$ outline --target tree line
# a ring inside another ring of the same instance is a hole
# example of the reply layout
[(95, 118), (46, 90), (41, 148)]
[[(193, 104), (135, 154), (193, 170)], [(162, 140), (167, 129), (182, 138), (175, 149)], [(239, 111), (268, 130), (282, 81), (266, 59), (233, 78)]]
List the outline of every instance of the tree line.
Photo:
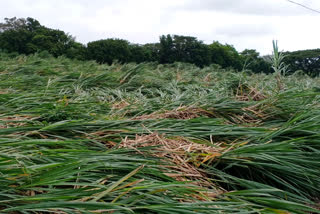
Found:
[[(111, 64), (115, 61), (122, 63), (137, 62), (135, 63), (148, 62), (168, 63), (181, 62), (191, 63), (201, 67), (207, 66), (211, 64), (217, 64), (224, 68), (232, 67), (237, 70), (249, 69), (254, 72), (261, 72), (268, 73), (272, 72), (270, 63), (255, 50), (249, 48), (239, 53), (232, 45), (226, 44), (222, 44), (217, 41), (215, 41), (210, 44), (206, 44), (196, 38), (191, 36), (173, 35), (163, 35), (159, 37), (159, 42), (146, 44), (133, 44), (126, 40), (114, 38), (104, 39), (90, 42), (86, 45), (76, 42), (75, 38), (63, 31), (46, 27), (40, 24), (40, 22), (32, 18), (4, 18), (5, 22), (0, 23), (0, 49), (9, 53), (28, 54), (45, 51), (56, 57), (63, 55), (70, 58), (81, 60), (94, 60), (100, 63), (106, 63)], [(309, 50), (306, 54), (302, 51), (297, 53), (289, 54), (286, 62), (292, 65), (292, 70), (301, 70), (305, 71), (309, 74), (319, 73), (319, 62), (320, 51)]]

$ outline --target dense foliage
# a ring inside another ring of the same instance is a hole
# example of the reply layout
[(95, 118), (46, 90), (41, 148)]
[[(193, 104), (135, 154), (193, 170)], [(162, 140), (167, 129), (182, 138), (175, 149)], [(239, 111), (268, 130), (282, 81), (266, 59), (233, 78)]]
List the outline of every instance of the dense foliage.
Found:
[(117, 60), (122, 63), (127, 62), (130, 56), (129, 45), (128, 41), (117, 39), (109, 39), (105, 40), (101, 40), (93, 42), (88, 43), (87, 48), (87, 53), (86, 58), (89, 59), (95, 60), (100, 63), (107, 63), (111, 65), (115, 60)]
[[(233, 68), (239, 71), (247, 69), (257, 73), (269, 73), (273, 72), (268, 57), (261, 57), (256, 50), (247, 49), (240, 53), (231, 45), (227, 44), (222, 44), (215, 40), (212, 44), (205, 44), (195, 37), (175, 35), (162, 35), (159, 39), (159, 43), (154, 43), (142, 45), (138, 44), (133, 44), (125, 40), (113, 38), (99, 40), (90, 42), (86, 45), (76, 42), (73, 37), (60, 30), (51, 29), (41, 25), (38, 21), (32, 18), (18, 18), (6, 18), (4, 23), (0, 23), (0, 50), (11, 53), (22, 54), (31, 54), (44, 51), (56, 57), (64, 55), (68, 57), (83, 60), (95, 60), (100, 63), (107, 63), (110, 65), (116, 61), (122, 63), (137, 62), (135, 63), (150, 62), (157, 62), (162, 64), (178, 62), (192, 63), (202, 68), (215, 63), (223, 68)], [(310, 50), (287, 53), (288, 56), (285, 61), (290, 67), (291, 73), (300, 70), (312, 76), (319, 76), (320, 72), (319, 48), (315, 50)]]
[[(296, 74), (279, 78), (273, 74), (249, 74), (245, 72), (236, 72), (213, 65), (201, 69), (193, 65), (177, 63), (168, 65), (160, 65), (156, 63), (128, 64), (98, 64), (93, 61), (86, 62), (60, 57), (56, 58), (43, 54), (13, 56), (1, 53), (0, 61), (0, 213), (137, 213), (188, 214), (203, 213), (260, 213), (264, 214), (297, 213), (319, 213), (320, 175), (320, 79)], [(273, 67), (280, 75), (281, 65)], [(279, 80), (282, 87), (278, 87)]]
[[(90, 42), (85, 46), (75, 41), (73, 37), (60, 30), (51, 29), (41, 25), (38, 21), (32, 18), (22, 19), (24, 18), (6, 18), (4, 23), (0, 23), (0, 49), (4, 50), (11, 53), (26, 54), (30, 54), (43, 51), (47, 51), (54, 56), (59, 56), (64, 55), (70, 58), (86, 60), (95, 60), (100, 63), (106, 63), (111, 64), (115, 61), (124, 63), (133, 62), (139, 63), (144, 62), (154, 62), (165, 63), (184, 62), (191, 63), (201, 67), (207, 66), (211, 64), (217, 64), (224, 68), (232, 67), (241, 71), (248, 57), (237, 53), (234, 47), (228, 44), (224, 45), (216, 41), (209, 45), (205, 44), (194, 37), (174, 35), (164, 35), (160, 36), (159, 43), (148, 44), (142, 45), (129, 43), (128, 41), (120, 39), (107, 39)], [(249, 59), (253, 64), (266, 63), (260, 56)], [(260, 66), (258, 70), (256, 66), (254, 72), (268, 72), (265, 67)]]
[(313, 50), (307, 50), (291, 52), (292, 53), (288, 52), (287, 51), (285, 61), (290, 67), (291, 73), (299, 70), (310, 75), (311, 76), (319, 76), (320, 74), (320, 49), (315, 49)]
[(262, 73), (260, 72), (267, 73), (272, 73), (272, 70), (269, 62), (270, 60), (268, 57), (264, 58), (260, 57), (260, 55), (256, 50), (252, 49), (246, 49), (240, 53), (243, 58), (243, 62), (244, 61), (243, 67), (252, 71), (255, 73)]
[(36, 20), (32, 18), (22, 19), (12, 18), (10, 19), (6, 18), (5, 21), (7, 22), (0, 24), (0, 48), (9, 52), (16, 52), (20, 54), (31, 54), (37, 52), (46, 51), (55, 56), (67, 55), (68, 56), (78, 58), (82, 58), (82, 49), (85, 47), (79, 43), (75, 42), (74, 38), (64, 32), (60, 30), (56, 30), (48, 28), (43, 26)]

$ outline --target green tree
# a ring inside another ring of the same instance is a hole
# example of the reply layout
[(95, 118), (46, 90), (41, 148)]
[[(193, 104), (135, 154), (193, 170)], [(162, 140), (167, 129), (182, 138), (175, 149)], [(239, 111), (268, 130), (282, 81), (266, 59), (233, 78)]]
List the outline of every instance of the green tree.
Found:
[(160, 62), (160, 43), (150, 43), (143, 45), (144, 53), (145, 53), (146, 61), (153, 62)]
[(192, 63), (198, 66), (202, 67), (210, 64), (210, 56), (209, 49), (202, 41), (198, 41), (196, 37), (185, 36), (173, 35), (174, 36), (169, 35), (165, 36), (164, 35), (160, 37), (160, 48), (159, 53), (160, 63), (172, 63), (177, 61), (180, 62), (185, 62)]
[(34, 47), (31, 43), (31, 42), (33, 35), (28, 31), (24, 29), (20, 29), (16, 30), (11, 29), (5, 31), (0, 34), (0, 48), (9, 52), (16, 52), (20, 54), (27, 54), (34, 53)]
[(35, 31), (35, 32), (31, 42), (36, 48), (36, 51), (40, 51), (47, 50), (48, 52), (56, 57), (62, 55), (66, 54), (68, 50), (72, 47), (72, 45), (74, 42), (74, 38), (64, 32), (60, 30), (56, 30), (43, 27)]
[(271, 63), (266, 60), (262, 57), (260, 57), (260, 53), (253, 49), (246, 49), (240, 53), (243, 60), (243, 62), (244, 68), (248, 69), (254, 72), (255, 73), (261, 73), (261, 72), (265, 73), (269, 73), (273, 72), (271, 67)]
[(160, 43), (159, 58), (159, 62), (162, 63), (172, 63), (176, 61), (174, 48), (173, 39), (171, 35), (166, 35), (168, 36), (163, 35), (161, 36), (160, 37)]
[(198, 41), (196, 37), (174, 35), (174, 40), (173, 40), (175, 56), (176, 61), (178, 61), (192, 63), (198, 66), (202, 67), (210, 64), (210, 60), (209, 49), (202, 41)]
[(100, 40), (92, 42), (89, 42), (87, 46), (87, 50), (86, 59), (93, 60), (95, 60), (100, 63), (106, 63), (111, 64), (116, 60), (122, 63), (128, 62), (130, 61), (130, 57), (129, 42), (125, 40), (119, 39), (107, 39), (103, 40)]
[(301, 70), (305, 73), (311, 76), (320, 76), (320, 49), (314, 49), (310, 50), (303, 50), (291, 52), (287, 52), (285, 53), (286, 57), (284, 58), (284, 62), (289, 66), (290, 71), (291, 69), (291, 73), (297, 71), (297, 70)]
[(130, 59), (128, 60), (131, 62), (141, 63), (143, 62), (150, 61), (150, 57), (145, 46), (137, 44), (129, 44)]
[(232, 67), (239, 70), (242, 69), (242, 63), (243, 63), (239, 54), (233, 46), (228, 44), (224, 45), (216, 41), (209, 45), (210, 54), (211, 58), (211, 63), (217, 64), (222, 66), (223, 68)]
[(85, 45), (82, 44), (78, 42), (74, 41), (73, 40), (70, 44), (70, 48), (67, 50), (65, 54), (68, 58), (81, 60), (85, 60), (86, 54), (86, 49)]
[(0, 48), (8, 51), (9, 52), (17, 52), (21, 54), (29, 54), (37, 52), (46, 51), (55, 56), (59, 56), (67, 53), (74, 43), (74, 38), (64, 32), (59, 30), (51, 29), (41, 25), (38, 21), (30, 17), (26, 19), (13, 17), (14, 18), (5, 18), (5, 22), (0, 24)]
[(4, 23), (0, 23), (0, 32), (3, 32), (12, 30), (16, 30), (16, 31), (24, 29), (25, 30), (27, 30), (27, 26), (28, 24), (26, 19), (22, 18), (16, 19), (18, 18), (14, 17), (12, 18), (4, 18), (5, 22)]

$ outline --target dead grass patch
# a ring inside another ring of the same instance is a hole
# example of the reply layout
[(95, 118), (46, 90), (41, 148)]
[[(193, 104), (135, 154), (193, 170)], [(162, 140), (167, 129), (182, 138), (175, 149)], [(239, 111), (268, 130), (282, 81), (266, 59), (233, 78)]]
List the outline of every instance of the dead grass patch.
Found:
[(260, 110), (258, 105), (255, 105), (243, 108), (242, 107), (243, 112), (241, 115), (237, 115), (231, 116), (233, 119), (237, 124), (252, 124), (255, 126), (260, 125), (264, 120), (268, 118), (268, 114), (267, 116), (261, 109)]
[(123, 100), (122, 101), (113, 103), (112, 106), (113, 109), (122, 109), (130, 105), (131, 104)]
[[(242, 107), (243, 113), (243, 114), (232, 117), (236, 123), (242, 123), (260, 125), (268, 116), (259, 108), (259, 104), (258, 104), (247, 107), (243, 108)], [(251, 87), (245, 84), (240, 84), (237, 89), (235, 95), (237, 100), (242, 101), (259, 101), (264, 100), (268, 97), (256, 88), (255, 87)]]
[(156, 119), (181, 119), (186, 120), (195, 118), (199, 117), (204, 116), (212, 117), (213, 115), (212, 113), (200, 108), (181, 106), (177, 108), (178, 109), (162, 112), (164, 113), (155, 112), (147, 115), (143, 115), (139, 116), (133, 118), (133, 120), (137, 120)]
[(320, 198), (315, 198), (312, 200), (316, 203), (313, 205), (311, 205), (312, 207), (318, 210), (320, 210)]
[(23, 126), (27, 123), (25, 121), (29, 120), (33, 120), (37, 118), (31, 116), (25, 115), (11, 115), (13, 116), (9, 116), (1, 117), (0, 115), (0, 121), (4, 122), (0, 125), (0, 128), (19, 127)]
[(263, 100), (267, 98), (267, 96), (262, 93), (262, 92), (257, 89), (256, 88), (245, 85), (239, 85), (236, 92), (236, 98), (241, 101), (259, 101)]
[(211, 162), (216, 158), (222, 155), (224, 147), (215, 147), (203, 144), (196, 143), (181, 137), (177, 137), (173, 139), (170, 139), (156, 133), (152, 133), (148, 135), (136, 135), (135, 139), (124, 138), (119, 145), (120, 148), (129, 148), (135, 150), (139, 153), (144, 154), (138, 149), (145, 147), (155, 147), (150, 151), (152, 156), (163, 158), (170, 164), (162, 166), (173, 171), (169, 173), (164, 173), (168, 176), (173, 178), (178, 181), (189, 181), (193, 184), (201, 187), (205, 187), (211, 190), (207, 195), (216, 195), (221, 194), (223, 190), (214, 185), (210, 180), (207, 174), (200, 167), (201, 164), (207, 164)]
[(212, 73), (208, 73), (204, 78), (203, 81), (207, 83), (212, 81)]

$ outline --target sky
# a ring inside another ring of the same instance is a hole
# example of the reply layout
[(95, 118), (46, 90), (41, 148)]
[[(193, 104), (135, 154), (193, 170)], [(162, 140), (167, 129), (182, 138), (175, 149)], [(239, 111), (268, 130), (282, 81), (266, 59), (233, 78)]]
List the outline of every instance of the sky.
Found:
[[(114, 38), (125, 39), (133, 43), (145, 44), (159, 41), (159, 35), (170, 34), (193, 36), (207, 44), (217, 41), (233, 45), (239, 51), (246, 49), (255, 49), (263, 55), (272, 53), (272, 40), (277, 40), (281, 50), (289, 51), (320, 48), (320, 30), (319, 26), (320, 14), (291, 3), (286, 0), (12, 0), (8, 1), (2, 0), (0, 11), (0, 22), (3, 22), (5, 17), (25, 18), (30, 17), (37, 19), (41, 24), (51, 28), (63, 30), (75, 37), (78, 42), (85, 43), (101, 39)], [(294, 0), (297, 2), (320, 11), (320, 0)]]

